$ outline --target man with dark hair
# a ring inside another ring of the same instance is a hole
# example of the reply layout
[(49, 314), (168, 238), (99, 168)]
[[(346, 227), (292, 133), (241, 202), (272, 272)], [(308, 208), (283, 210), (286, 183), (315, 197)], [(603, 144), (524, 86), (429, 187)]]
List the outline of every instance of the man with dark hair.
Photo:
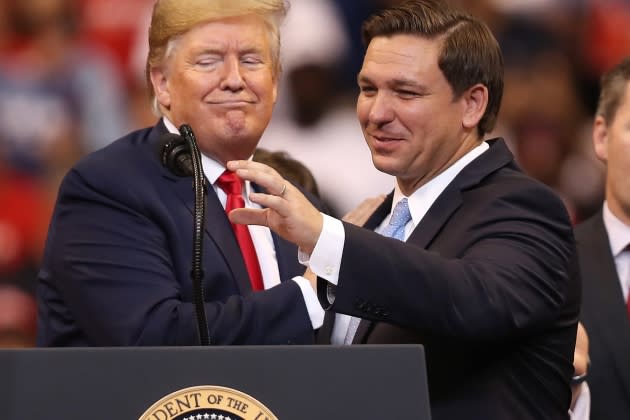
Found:
[(484, 135), (493, 128), (502, 96), (502, 59), (498, 44), (485, 24), (439, 0), (410, 1), (371, 16), (362, 27), (367, 49), (358, 80), (360, 90), (356, 111), (376, 168), (396, 177), (395, 189), (361, 228), (322, 214), (272, 169), (259, 163), (239, 160), (227, 164), (241, 176), (264, 186), (268, 194), (251, 194), (251, 199), (266, 208), (234, 210), (229, 216), (233, 222), (266, 225), (300, 247), (302, 260), (318, 277), (320, 302), (329, 312), (318, 337), (336, 344), (421, 343), (425, 346), (432, 419), (567, 419), (571, 396), (570, 382), (580, 299), (574, 244), (569, 217), (560, 199), (548, 188), (520, 172), (502, 138), (484, 141)]
[(630, 56), (602, 76), (600, 96), (593, 127), (593, 142), (596, 155), (606, 165), (605, 200), (601, 211), (577, 226), (575, 230), (583, 288), (583, 299), (581, 319), (589, 335), (591, 365), (587, 379), (591, 397), (591, 420), (618, 420), (630, 418), (630, 301), (629, 297), (630, 277)]

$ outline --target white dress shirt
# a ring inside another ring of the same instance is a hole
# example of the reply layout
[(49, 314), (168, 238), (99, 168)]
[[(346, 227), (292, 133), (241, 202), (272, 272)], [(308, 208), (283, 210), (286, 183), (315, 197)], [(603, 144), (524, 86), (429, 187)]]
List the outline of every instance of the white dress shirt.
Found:
[[(310, 257), (300, 252), (300, 262), (309, 265), (312, 271), (332, 284), (337, 285), (345, 238), (345, 232), (342, 222), (324, 214), (323, 230)], [(406, 240), (428, 211), (438, 197), (461, 171), (466, 166), (490, 147), (486, 142), (482, 142), (480, 145), (470, 151), (447, 169), (414, 192), (408, 199), (412, 219), (405, 227), (404, 239)], [(351, 317), (344, 314), (336, 314), (335, 322), (331, 337), (331, 344), (343, 344), (347, 333)], [(399, 200), (404, 197), (396, 182), (391, 211), (376, 231), (379, 232), (388, 224), (391, 217), (391, 212)], [(335, 297), (329, 296), (331, 302)]]
[(590, 390), (586, 381), (579, 385), (581, 386), (580, 393), (577, 398), (573, 407), (569, 412), (571, 420), (590, 420), (590, 409), (591, 403)]
[(630, 287), (630, 251), (626, 249), (630, 242), (630, 227), (617, 218), (610, 210), (605, 200), (603, 207), (603, 220), (609, 239), (611, 252), (614, 259), (621, 289), (625, 300), (627, 303)]
[[(266, 226), (249, 225), (248, 227), (258, 259), (263, 279), (264, 288), (268, 289), (281, 283), (275, 249), (271, 232)], [(324, 312), (313, 289), (308, 280), (301, 276), (297, 276), (292, 279), (298, 284), (302, 292), (313, 328), (318, 329), (323, 324)], [(202, 153), (201, 157), (203, 170), (208, 181), (213, 187), (224, 209), (226, 205), (227, 197), (226, 193), (216, 185), (216, 181), (226, 169), (222, 164)], [(248, 198), (251, 191), (251, 183), (246, 180), (243, 192), (245, 207), (254, 208), (261, 208), (256, 203), (252, 203)], [(170, 133), (180, 134), (174, 124), (164, 117), (164, 122)]]

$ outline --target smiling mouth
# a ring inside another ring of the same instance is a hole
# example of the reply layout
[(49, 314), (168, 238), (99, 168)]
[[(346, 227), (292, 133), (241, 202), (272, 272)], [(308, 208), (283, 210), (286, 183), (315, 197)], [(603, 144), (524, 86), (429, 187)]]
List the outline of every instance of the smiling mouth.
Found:
[(245, 100), (229, 100), (225, 101), (212, 101), (208, 104), (215, 105), (229, 107), (237, 107), (249, 105), (253, 103), (253, 102)]
[(396, 137), (386, 134), (381, 134), (375, 135), (377, 134), (370, 134), (371, 137), (375, 140), (379, 142), (383, 142), (400, 141), (404, 139), (397, 137)]

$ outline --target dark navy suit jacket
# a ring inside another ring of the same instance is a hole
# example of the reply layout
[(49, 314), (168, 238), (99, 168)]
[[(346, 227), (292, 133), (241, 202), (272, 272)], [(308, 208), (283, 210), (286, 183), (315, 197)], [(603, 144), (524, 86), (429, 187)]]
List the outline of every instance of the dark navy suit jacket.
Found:
[[(194, 195), (191, 178), (177, 177), (163, 167), (158, 157), (159, 139), (167, 130), (160, 122), (156, 127), (136, 131), (81, 160), (66, 176), (61, 186), (51, 223), (38, 283), (39, 324), (38, 329), (38, 346), (198, 345), (199, 341), (191, 287), (191, 274)], [(297, 247), (274, 235), (274, 243), (282, 284), (265, 291), (252, 293), (247, 272), (229, 221), (213, 189), (209, 187), (203, 255), (205, 311), (212, 345), (313, 343), (313, 331), (301, 291), (291, 277), (303, 274), (304, 269), (297, 261)]]
[[(346, 236), (335, 299), (318, 334), (318, 342), (327, 343), (334, 321), (333, 311), (363, 318), (354, 340), (356, 344), (420, 343), (425, 346), (429, 390), (433, 420), (470, 419), (567, 419), (571, 393), (569, 388), (579, 307), (580, 289), (571, 224), (562, 202), (550, 189), (526, 176), (516, 167), (511, 154), (502, 140), (494, 140), (489, 149), (465, 167), (436, 200), (405, 243), (384, 237), (373, 231), (389, 213), (392, 203), (391, 195), (366, 223), (366, 229), (344, 223)], [(319, 280), (318, 292), (323, 305), (328, 306), (326, 282)]]
[(609, 239), (603, 219), (601, 211), (576, 227), (575, 231), (582, 277), (583, 295), (581, 318), (589, 337), (589, 351), (591, 362), (587, 381), (591, 392), (591, 420), (627, 420), (630, 416), (630, 323), (614, 260), (611, 252)]

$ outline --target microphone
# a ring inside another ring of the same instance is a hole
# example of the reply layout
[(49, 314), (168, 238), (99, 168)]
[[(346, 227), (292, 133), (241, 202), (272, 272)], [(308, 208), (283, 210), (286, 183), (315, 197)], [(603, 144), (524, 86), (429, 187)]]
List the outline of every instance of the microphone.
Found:
[(159, 144), (161, 145), (160, 158), (163, 165), (176, 175), (182, 177), (194, 176), (194, 171), (191, 154), (190, 147), (187, 141), (182, 136), (172, 133), (167, 133), (162, 136)]
[(192, 283), (192, 294), (197, 320), (200, 344), (204, 346), (209, 345), (210, 341), (204, 303), (203, 280), (204, 275), (203, 266), (203, 240), (205, 228), (206, 201), (207, 196), (200, 152), (192, 128), (184, 123), (179, 130), (181, 134), (167, 133), (162, 136), (158, 145), (158, 151), (161, 163), (177, 176), (193, 178), (194, 209), (193, 214), (193, 226), (192, 267), (190, 272)]

